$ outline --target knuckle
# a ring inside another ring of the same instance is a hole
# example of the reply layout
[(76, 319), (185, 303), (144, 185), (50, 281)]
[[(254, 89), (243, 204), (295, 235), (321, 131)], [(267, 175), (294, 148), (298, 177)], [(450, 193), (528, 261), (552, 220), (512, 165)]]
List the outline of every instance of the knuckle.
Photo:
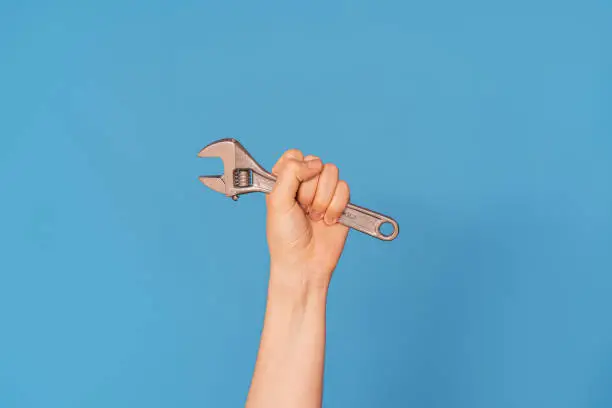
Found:
[(337, 188), (337, 192), (341, 194), (346, 195), (346, 197), (349, 197), (350, 195), (350, 188), (347, 182), (343, 180), (340, 180), (338, 183)]
[(287, 161), (285, 167), (285, 171), (288, 173), (294, 174), (299, 170), (300, 166), (299, 162), (295, 160), (292, 159)]
[(319, 197), (315, 197), (311, 205), (312, 209), (318, 212), (324, 212), (326, 209), (328, 205), (327, 206), (328, 203), (324, 201)]
[(287, 165), (287, 163), (293, 160), (297, 160), (299, 161), (303, 160), (303, 155), (301, 151), (297, 149), (290, 149), (285, 151), (275, 164), (272, 169), (273, 174), (277, 175), (284, 171)]
[(332, 197), (330, 196), (324, 196), (317, 194), (314, 198), (312, 204), (312, 208), (318, 211), (318, 212), (322, 212), (326, 211), (328, 207), (330, 207), (332, 201)]
[(338, 168), (335, 164), (331, 163), (326, 163), (324, 166), (324, 171), (332, 175), (336, 175), (339, 173), (339, 169)]
[(284, 156), (295, 159), (299, 160), (303, 160), (303, 153), (298, 149), (290, 149), (285, 152)]
[(298, 164), (295, 160), (286, 158), (288, 159), (283, 160), (277, 167), (277, 171), (280, 176), (292, 174), (294, 173), (298, 166)]

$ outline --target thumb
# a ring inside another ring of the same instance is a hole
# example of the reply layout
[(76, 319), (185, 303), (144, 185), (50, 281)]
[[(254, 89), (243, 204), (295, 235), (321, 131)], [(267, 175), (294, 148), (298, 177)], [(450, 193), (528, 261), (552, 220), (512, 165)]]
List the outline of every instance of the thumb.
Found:
[(277, 172), (277, 180), (269, 197), (270, 204), (281, 211), (288, 211), (295, 203), (297, 193), (302, 182), (312, 179), (322, 171), (323, 165), (319, 158), (315, 158), (310, 160), (304, 161), (292, 159), (285, 160), (281, 167)]

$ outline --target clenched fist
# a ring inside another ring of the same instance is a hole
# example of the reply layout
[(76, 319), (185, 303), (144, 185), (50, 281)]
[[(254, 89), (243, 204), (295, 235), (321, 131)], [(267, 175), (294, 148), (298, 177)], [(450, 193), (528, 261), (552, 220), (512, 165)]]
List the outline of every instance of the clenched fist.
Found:
[(307, 287), (327, 287), (344, 247), (349, 228), (337, 222), (349, 201), (349, 188), (346, 182), (339, 180), (339, 170), (334, 164), (323, 164), (319, 158), (314, 156), (305, 156), (298, 150), (289, 150), (283, 154), (271, 171), (278, 177), (273, 190), (267, 197), (267, 236), (271, 259), (271, 279), (284, 285)]

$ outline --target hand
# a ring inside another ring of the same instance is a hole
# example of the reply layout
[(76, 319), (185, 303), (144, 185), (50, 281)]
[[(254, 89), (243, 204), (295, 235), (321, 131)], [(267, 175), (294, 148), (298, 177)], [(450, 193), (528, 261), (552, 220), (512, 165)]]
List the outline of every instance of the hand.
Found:
[(304, 157), (300, 150), (289, 150), (278, 161), (272, 171), (278, 178), (273, 190), (267, 197), (267, 236), (271, 259), (271, 278), (286, 284), (324, 287), (328, 286), (333, 272), (341, 255), (348, 233), (348, 228), (337, 222), (349, 201), (349, 188), (346, 182), (339, 180), (338, 168), (332, 164), (323, 164), (319, 158), (312, 156)]

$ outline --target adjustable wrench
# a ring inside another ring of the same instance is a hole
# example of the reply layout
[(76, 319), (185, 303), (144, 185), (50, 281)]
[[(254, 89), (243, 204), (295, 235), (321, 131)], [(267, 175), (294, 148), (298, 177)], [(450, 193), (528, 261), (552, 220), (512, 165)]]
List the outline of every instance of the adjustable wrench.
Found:
[[(221, 139), (210, 144), (201, 150), (197, 156), (202, 157), (217, 157), (222, 159), (224, 167), (224, 174), (215, 176), (199, 176), (200, 181), (206, 186), (235, 200), (241, 195), (256, 192), (270, 193), (277, 178), (257, 163), (244, 147), (236, 139)], [(392, 218), (365, 208), (349, 203), (338, 221), (344, 225), (382, 240), (387, 241), (395, 239), (399, 233), (398, 223)], [(390, 224), (393, 229), (389, 234), (383, 234), (381, 227), (385, 224)]]

